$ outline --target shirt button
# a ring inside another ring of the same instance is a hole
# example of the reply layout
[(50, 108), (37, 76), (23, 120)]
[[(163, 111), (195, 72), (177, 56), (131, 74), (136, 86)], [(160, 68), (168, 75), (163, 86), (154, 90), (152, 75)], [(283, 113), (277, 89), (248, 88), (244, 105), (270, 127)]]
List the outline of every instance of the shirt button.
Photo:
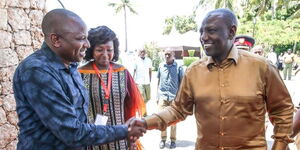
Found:
[(227, 117), (221, 117), (220, 116), (221, 120), (223, 120)]
[(224, 132), (220, 132), (220, 135), (223, 136), (226, 134)]
[(224, 147), (220, 147), (221, 150), (224, 150)]
[(221, 84), (221, 87), (224, 87), (225, 85), (226, 84)]
[(223, 71), (223, 69), (219, 69), (219, 71)]

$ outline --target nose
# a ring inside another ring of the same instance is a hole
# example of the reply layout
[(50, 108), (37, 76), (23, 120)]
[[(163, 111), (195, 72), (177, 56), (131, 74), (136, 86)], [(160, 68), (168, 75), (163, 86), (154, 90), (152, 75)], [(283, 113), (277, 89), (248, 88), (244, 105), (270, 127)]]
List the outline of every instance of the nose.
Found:
[(206, 33), (204, 32), (203, 31), (200, 35), (200, 42), (202, 42), (207, 41), (208, 37)]
[(84, 45), (86, 48), (90, 48), (90, 43), (86, 38)]

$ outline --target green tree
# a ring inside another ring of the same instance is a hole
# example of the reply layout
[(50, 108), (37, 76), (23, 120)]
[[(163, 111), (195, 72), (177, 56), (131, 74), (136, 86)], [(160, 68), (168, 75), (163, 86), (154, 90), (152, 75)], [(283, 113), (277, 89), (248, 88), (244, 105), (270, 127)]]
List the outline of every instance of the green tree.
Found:
[(128, 8), (130, 12), (134, 14), (138, 14), (137, 13), (133, 8), (131, 2), (130, 4), (130, 0), (120, 0), (120, 2), (118, 3), (109, 3), (108, 6), (113, 7), (115, 9), (115, 13), (117, 14), (121, 12), (122, 9), (124, 13), (124, 19), (125, 35), (125, 51), (126, 53), (128, 49), (127, 36), (127, 10)]
[[(208, 4), (210, 1), (203, 0), (199, 0), (199, 2), (195, 7), (192, 14), (191, 15), (187, 15), (179, 16), (177, 15), (169, 17), (165, 19), (165, 28), (164, 26), (163, 34), (170, 34), (170, 33), (175, 26), (176, 31), (177, 31), (181, 34), (183, 34), (189, 31), (197, 31), (198, 26), (195, 20), (197, 10), (200, 6)], [(214, 2), (215, 8), (222, 8), (220, 7), (226, 8), (233, 9), (233, 6), (234, 0), (215, 0), (215, 4)]]
[(167, 34), (168, 35), (172, 31), (173, 27), (181, 34), (185, 33), (189, 31), (195, 31), (196, 33), (198, 27), (196, 21), (195, 22), (195, 17), (196, 15), (192, 14), (194, 15), (184, 16), (177, 16), (169, 17), (165, 19), (165, 25), (164, 29), (163, 34)]
[(149, 43), (148, 43), (144, 45), (144, 49), (148, 55), (148, 56), (152, 61), (153, 65), (152, 63), (153, 66), (155, 71), (157, 71), (158, 68), (160, 63), (163, 61), (163, 57), (160, 52), (161, 52), (161, 49), (159, 48), (155, 42), (151, 42)]
[(194, 27), (198, 27), (195, 21), (196, 11), (200, 8), (213, 3), (214, 8), (226, 8), (230, 9), (236, 13), (239, 19), (242, 23), (246, 21), (251, 21), (260, 19), (263, 20), (270, 20), (275, 19), (280, 20), (293, 19), (300, 18), (300, 0), (276, 0), (278, 1), (272, 0), (213, 0), (215, 1), (207, 0), (199, 0), (198, 4), (195, 7), (192, 15), (182, 16), (174, 16), (166, 18), (165, 21), (164, 34), (169, 34), (174, 26), (177, 31), (182, 34), (192, 30), (196, 31)]
[(300, 13), (299, 10), (300, 5), (299, 0), (253, 0), (249, 0), (249, 1), (246, 7), (245, 8), (245, 12), (249, 13), (247, 15), (251, 14), (252, 17), (267, 17), (266, 19), (270, 20), (271, 19), (284, 20), (288, 18), (289, 17), (293, 16), (293, 18), (297, 18), (297, 14), (299, 14)]
[[(287, 47), (291, 48), (295, 50), (297, 49), (300, 41), (300, 18), (298, 19), (276, 20), (270, 20), (258, 21), (256, 26), (255, 27), (255, 33), (256, 45), (273, 45), (277, 52), (283, 51), (282, 48), (286, 48)], [(238, 34), (246, 34), (251, 35), (254, 27), (252, 21), (248, 21), (241, 23), (238, 29)]]

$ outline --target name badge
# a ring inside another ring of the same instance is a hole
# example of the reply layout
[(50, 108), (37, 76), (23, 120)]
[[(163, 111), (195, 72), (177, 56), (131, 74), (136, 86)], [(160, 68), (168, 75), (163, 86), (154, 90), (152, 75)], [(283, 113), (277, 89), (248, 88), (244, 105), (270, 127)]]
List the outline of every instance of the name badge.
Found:
[(102, 116), (104, 115), (97, 114), (96, 119), (94, 124), (97, 125), (106, 125), (107, 123), (108, 117), (106, 116)]

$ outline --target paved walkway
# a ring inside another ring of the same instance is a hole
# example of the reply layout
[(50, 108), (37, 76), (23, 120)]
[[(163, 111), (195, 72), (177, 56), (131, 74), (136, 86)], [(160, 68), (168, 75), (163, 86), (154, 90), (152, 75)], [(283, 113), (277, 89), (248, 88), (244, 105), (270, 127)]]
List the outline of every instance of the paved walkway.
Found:
[[(186, 120), (178, 123), (177, 126), (177, 140), (176, 142), (177, 146), (176, 150), (193, 150), (194, 148), (197, 133), (196, 124), (194, 116), (189, 116)], [(141, 137), (141, 141), (143, 144), (146, 150), (160, 150), (159, 148), (160, 136), (160, 131), (156, 130), (150, 130), (143, 136), (145, 137)], [(293, 76), (291, 81), (284, 81), (289, 91), (295, 105), (300, 103), (300, 94), (299, 90), (300, 82), (300, 77), (297, 77)], [(157, 81), (156, 76), (156, 72), (154, 72), (152, 76), (155, 77), (152, 79), (151, 90), (152, 97), (151, 99), (147, 104), (148, 115), (153, 113), (157, 111), (156, 99)], [(266, 137), (268, 145), (272, 145), (273, 141), (271, 138), (270, 138), (273, 132), (273, 126), (269, 123), (267, 130)], [(296, 149), (293, 144), (288, 145), (290, 146), (291, 150), (296, 150)], [(167, 139), (166, 149), (168, 149), (170, 141), (171, 140)]]

